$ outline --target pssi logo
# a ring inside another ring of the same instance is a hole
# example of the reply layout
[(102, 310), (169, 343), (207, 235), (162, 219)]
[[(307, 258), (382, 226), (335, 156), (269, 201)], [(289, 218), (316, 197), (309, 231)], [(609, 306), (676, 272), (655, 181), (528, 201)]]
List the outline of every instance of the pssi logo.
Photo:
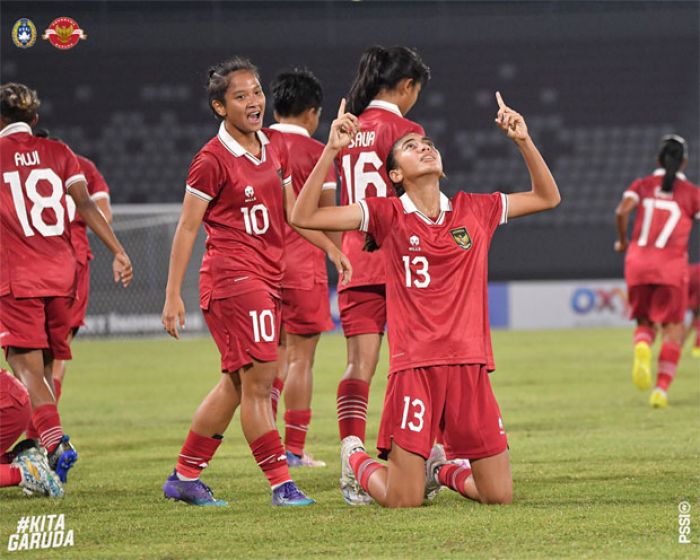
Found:
[(627, 318), (629, 307), (625, 290), (619, 287), (609, 289), (601, 288), (579, 288), (574, 291), (571, 300), (571, 307), (575, 313), (581, 315), (608, 313), (621, 316)]
[(31, 47), (35, 44), (37, 36), (37, 31), (33, 22), (26, 18), (22, 18), (16, 21), (12, 29), (12, 38), (14, 43), (17, 47), (25, 49)]

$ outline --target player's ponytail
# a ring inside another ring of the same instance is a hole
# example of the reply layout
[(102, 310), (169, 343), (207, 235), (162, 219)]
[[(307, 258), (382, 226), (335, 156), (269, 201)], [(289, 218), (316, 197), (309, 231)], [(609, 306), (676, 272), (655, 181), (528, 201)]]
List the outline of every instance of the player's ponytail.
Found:
[(24, 122), (30, 125), (34, 123), (40, 105), (40, 101), (36, 91), (31, 89), (24, 84), (11, 82), (0, 86), (0, 116), (5, 121), (9, 123), (20, 122)]
[(209, 101), (209, 106), (219, 120), (224, 119), (214, 110), (213, 101), (218, 101), (223, 104), (225, 103), (225, 96), (229, 83), (229, 74), (241, 70), (247, 70), (254, 74), (258, 80), (260, 79), (257, 67), (247, 58), (237, 56), (211, 67), (208, 70), (207, 90)]
[(348, 94), (348, 111), (358, 117), (381, 90), (390, 90), (397, 86), (402, 79), (409, 78), (424, 86), (430, 78), (430, 69), (425, 65), (416, 51), (402, 46), (397, 46), (386, 49), (380, 46), (373, 46), (366, 50), (361, 57), (356, 76)]
[(658, 156), (659, 164), (666, 170), (662, 183), (661, 190), (668, 193), (672, 192), (676, 177), (676, 174), (680, 169), (684, 161), (687, 157), (687, 146), (685, 141), (682, 137), (675, 135), (668, 135), (663, 137), (661, 147)]

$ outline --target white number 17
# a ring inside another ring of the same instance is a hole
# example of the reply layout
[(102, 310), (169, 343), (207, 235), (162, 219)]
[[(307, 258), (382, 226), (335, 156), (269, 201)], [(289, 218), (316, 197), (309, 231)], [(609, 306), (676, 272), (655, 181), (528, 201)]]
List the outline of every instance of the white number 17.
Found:
[(665, 247), (674, 229), (678, 223), (681, 217), (681, 212), (677, 203), (672, 200), (663, 200), (648, 198), (643, 200), (644, 210), (644, 216), (638, 243), (641, 248), (648, 244), (651, 227), (652, 219), (655, 209), (670, 212), (665, 224), (658, 236), (654, 244), (655, 247), (660, 249)]

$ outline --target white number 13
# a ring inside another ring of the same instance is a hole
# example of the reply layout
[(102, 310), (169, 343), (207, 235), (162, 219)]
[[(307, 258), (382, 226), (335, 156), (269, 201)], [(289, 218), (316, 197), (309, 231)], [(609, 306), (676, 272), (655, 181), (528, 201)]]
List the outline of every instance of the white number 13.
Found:
[[(401, 425), (401, 429), (409, 428), (410, 431), (419, 432), (424, 428), (424, 415), (426, 411), (425, 403), (418, 398), (411, 400), (410, 396), (404, 396), (404, 407)], [(413, 413), (413, 419), (409, 422), (408, 420), (409, 410), (410, 406), (414, 408)]]

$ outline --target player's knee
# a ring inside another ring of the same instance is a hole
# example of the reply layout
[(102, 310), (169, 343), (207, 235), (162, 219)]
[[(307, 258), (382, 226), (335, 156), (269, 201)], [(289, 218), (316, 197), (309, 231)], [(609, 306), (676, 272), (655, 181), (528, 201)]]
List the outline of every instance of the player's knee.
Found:
[(387, 508), (414, 508), (422, 506), (423, 502), (423, 495), (419, 496), (399, 496), (387, 499), (382, 505)]
[(513, 499), (512, 492), (512, 487), (507, 487), (505, 488), (497, 489), (487, 493), (480, 493), (480, 499), (481, 503), (487, 505), (504, 505), (511, 504)]

